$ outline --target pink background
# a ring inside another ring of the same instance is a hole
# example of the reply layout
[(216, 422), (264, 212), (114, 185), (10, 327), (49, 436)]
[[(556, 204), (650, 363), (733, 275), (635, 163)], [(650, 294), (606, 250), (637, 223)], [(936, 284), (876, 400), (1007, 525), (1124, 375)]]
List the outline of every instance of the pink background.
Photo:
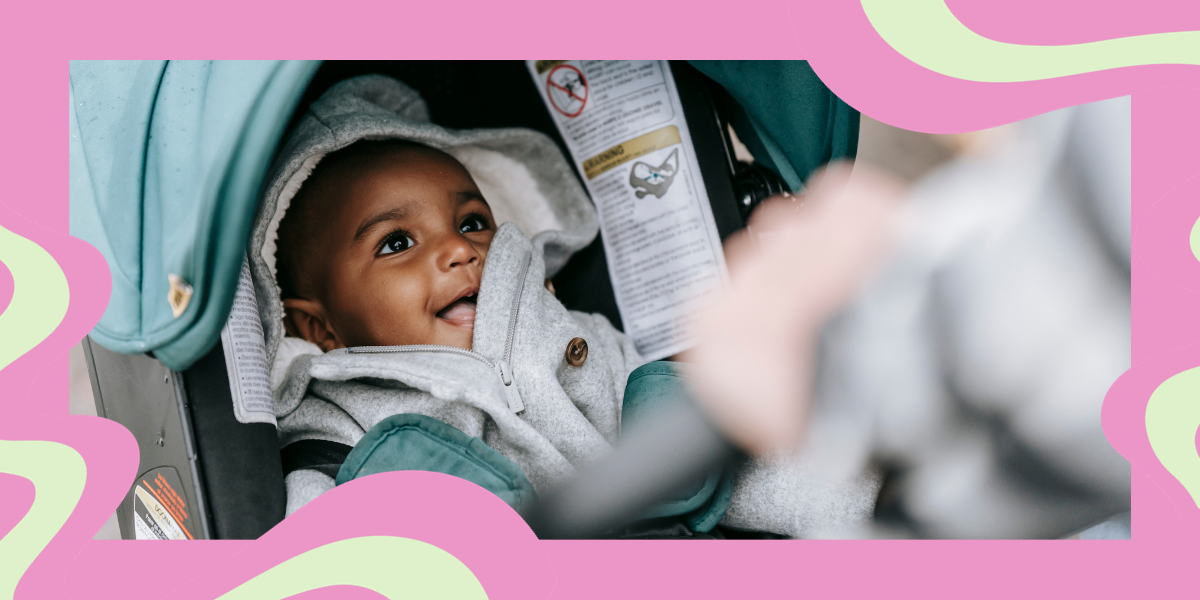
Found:
[[(0, 107), (9, 118), (0, 157), (0, 224), (51, 251), (68, 278), (72, 295), (67, 317), (45, 342), (0, 372), (0, 439), (55, 439), (78, 449), (88, 465), (88, 480), (80, 506), (20, 582), (16, 598), (213, 598), (293, 554), (344, 537), (385, 534), (417, 538), (445, 548), (470, 567), (493, 598), (557, 597), (564, 598), (749, 596), (783, 592), (878, 597), (908, 588), (936, 596), (1010, 597), (1016, 593), (1099, 597), (1195, 594), (1193, 543), (1200, 531), (1200, 509), (1152, 455), (1144, 429), (1145, 400), (1164, 379), (1200, 364), (1200, 267), (1187, 248), (1188, 232), (1200, 213), (1200, 66), (1147, 66), (1018, 84), (981, 84), (946, 78), (910, 63), (879, 39), (854, 1), (743, 2), (711, 6), (672, 0), (578, 5), (531, 1), (520, 9), (506, 3), (427, 3), (418, 9), (380, 0), (352, 6), (296, 2), (270, 9), (246, 2), (87, 4), (72, 7), (22, 2), (8, 7), (3, 36), (7, 93), (0, 96)], [(952, 132), (989, 127), (1069, 105), (1133, 93), (1133, 367), (1113, 385), (1102, 411), (1105, 430), (1115, 447), (1133, 462), (1133, 541), (925, 542), (538, 542), (504, 503), (463, 482), (430, 473), (399, 473), (357, 481), (321, 498), (259, 540), (181, 543), (88, 541), (117, 506), (137, 468), (137, 451), (130, 433), (105, 419), (67, 416), (67, 352), (98, 320), (109, 295), (108, 272), (98, 252), (68, 235), (66, 72), (68, 58), (277, 58), (523, 58), (549, 55), (687, 58), (807, 58), (830, 87), (857, 109), (891, 124), (921, 131)], [(949, 1), (950, 8), (969, 26), (996, 40), (1030, 43), (1070, 43), (1138, 33), (1200, 29), (1200, 6), (1162, 0), (1118, 3), (1018, 0), (982, 2)], [(33, 501), (32, 485), (0, 474), (0, 533), (10, 529)], [(303, 598), (379, 597), (354, 587), (304, 593)], [(11, 295), (11, 281), (0, 271), (0, 305)]]

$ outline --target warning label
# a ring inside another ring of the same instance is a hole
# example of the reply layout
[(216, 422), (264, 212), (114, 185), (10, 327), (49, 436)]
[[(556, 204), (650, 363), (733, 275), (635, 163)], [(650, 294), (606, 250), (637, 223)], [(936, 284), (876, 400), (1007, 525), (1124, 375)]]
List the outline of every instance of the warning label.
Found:
[(194, 538), (187, 525), (190, 521), (186, 503), (176, 490), (178, 479), (172, 468), (169, 473), (176, 481), (174, 486), (165, 476), (161, 467), (143, 476), (134, 487), (134, 519), (135, 539), (181, 540)]
[(724, 257), (677, 90), (667, 61), (528, 61), (530, 72), (544, 93), (543, 99), (581, 173), (598, 213), (609, 271), (624, 328), (646, 360), (665, 358), (690, 347), (690, 324), (697, 307), (726, 281)]

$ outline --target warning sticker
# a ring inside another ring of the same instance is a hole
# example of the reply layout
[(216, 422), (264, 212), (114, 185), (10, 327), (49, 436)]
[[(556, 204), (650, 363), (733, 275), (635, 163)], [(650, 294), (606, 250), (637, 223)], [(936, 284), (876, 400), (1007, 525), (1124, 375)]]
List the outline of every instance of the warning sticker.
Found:
[(645, 360), (657, 360), (690, 348), (689, 329), (695, 310), (706, 297), (723, 286), (726, 276), (723, 252), (677, 90), (667, 61), (528, 61), (529, 71), (544, 93), (543, 99), (581, 173), (598, 213), (609, 272), (624, 328)]
[(579, 116), (585, 107), (588, 99), (588, 86), (583, 74), (578, 68), (568, 64), (561, 64), (552, 69), (546, 79), (546, 92), (552, 107), (565, 117), (572, 118)]
[(264, 337), (248, 261), (244, 258), (233, 306), (226, 324), (221, 333), (221, 339), (224, 352), (235, 416), (240, 423), (268, 423), (276, 425)]
[(134, 486), (133, 515), (135, 539), (194, 539), (191, 529), (192, 520), (188, 513), (189, 509), (186, 502), (177, 490), (180, 486), (177, 473), (170, 467), (160, 467), (144, 474)]
[(191, 539), (190, 535), (186, 534), (176, 518), (152, 492), (147, 491), (148, 485), (143, 482), (135, 486), (135, 498), (134, 513), (146, 523), (148, 529), (153, 536), (145, 539)]

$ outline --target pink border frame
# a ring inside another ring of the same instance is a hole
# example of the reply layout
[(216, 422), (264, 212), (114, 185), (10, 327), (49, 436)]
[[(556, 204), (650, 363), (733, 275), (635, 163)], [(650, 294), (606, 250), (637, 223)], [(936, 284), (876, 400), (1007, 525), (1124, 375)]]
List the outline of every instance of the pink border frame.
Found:
[[(333, 5), (282, 3), (275, 7), (219, 0), (201, 5), (83, 3), (63, 6), (27, 3), (11, 7), (4, 37), (7, 89), (0, 102), (10, 120), (0, 162), (0, 224), (48, 249), (67, 275), (72, 295), (67, 317), (49, 338), (0, 373), (0, 439), (58, 440), (79, 450), (90, 475), (79, 507), (18, 584), (16, 598), (157, 597), (211, 599), (297, 552), (352, 534), (402, 535), (434, 543), (462, 559), (493, 597), (718, 597), (816, 593), (875, 596), (908, 588), (939, 596), (1007, 597), (1022, 594), (1154, 597), (1194, 589), (1192, 546), (1200, 530), (1200, 511), (1185, 490), (1156, 460), (1145, 437), (1144, 412), (1148, 396), (1164, 379), (1200, 364), (1200, 267), (1187, 246), (1188, 233), (1200, 214), (1200, 113), (1200, 67), (1164, 65), (1121, 69), (1031, 83), (983, 84), (942, 77), (904, 59), (878, 38), (857, 2), (842, 0), (769, 1), (705, 7), (679, 0), (578, 5), (538, 2), (519, 8), (500, 3), (403, 5), (380, 1), (334, 11)], [(119, 502), (136, 467), (136, 446), (127, 431), (103, 419), (67, 416), (66, 353), (98, 320), (109, 292), (107, 268), (95, 249), (68, 236), (64, 91), (67, 59), (157, 56), (227, 58), (292, 56), (408, 58), (524, 57), (560, 53), (583, 55), (746, 58), (807, 58), (827, 84), (850, 104), (879, 120), (910, 129), (948, 133), (985, 128), (1069, 105), (1133, 93), (1133, 367), (1112, 386), (1103, 405), (1104, 429), (1116, 448), (1133, 462), (1134, 538), (1127, 542), (998, 541), (864, 542), (538, 542), (504, 504), (450, 478), (414, 473), (367, 479), (329, 494), (257, 541), (170, 543), (88, 541)], [(950, 5), (967, 25), (1003, 41), (1062, 43), (1169, 30), (1200, 30), (1200, 8), (1161, 0), (1124, 3), (1124, 10), (1107, 14), (1084, 0), (1060, 0), (978, 3), (951, 0)], [(5, 532), (33, 500), (32, 486), (3, 475), (0, 530)], [(303, 597), (379, 597), (358, 588), (326, 588)], [(637, 27), (633, 16), (670, 26), (654, 29)], [(419, 485), (422, 496), (397, 493)], [(444, 29), (412, 23), (448, 23)]]

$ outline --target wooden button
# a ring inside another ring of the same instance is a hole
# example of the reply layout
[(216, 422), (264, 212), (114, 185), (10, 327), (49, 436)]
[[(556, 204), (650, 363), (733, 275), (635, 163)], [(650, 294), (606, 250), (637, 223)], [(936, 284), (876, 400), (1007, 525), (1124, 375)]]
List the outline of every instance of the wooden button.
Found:
[(569, 365), (577, 367), (584, 363), (588, 354), (588, 347), (586, 341), (582, 338), (575, 337), (568, 344), (565, 353), (565, 360)]

